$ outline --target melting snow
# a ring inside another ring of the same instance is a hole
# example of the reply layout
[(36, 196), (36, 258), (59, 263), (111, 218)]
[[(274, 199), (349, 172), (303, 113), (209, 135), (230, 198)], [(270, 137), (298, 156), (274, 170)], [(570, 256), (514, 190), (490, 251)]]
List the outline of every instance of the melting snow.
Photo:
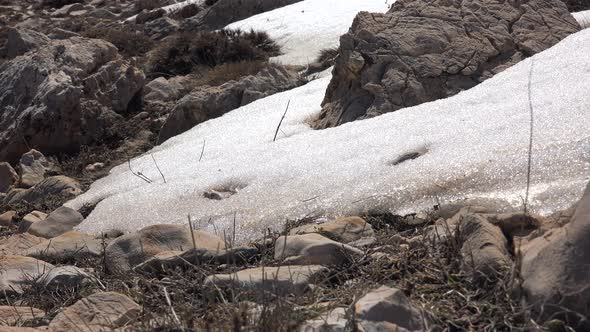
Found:
[(235, 29), (265, 31), (282, 47), (283, 55), (273, 58), (278, 62), (295, 65), (306, 65), (314, 61), (322, 49), (338, 47), (340, 36), (347, 32), (354, 18), (360, 11), (379, 12), (386, 12), (393, 1), (375, 0), (305, 0), (300, 2), (258, 15), (230, 24), (226, 28)]
[[(305, 122), (320, 112), (320, 105), (330, 78), (322, 78), (299, 88), (262, 99), (215, 119), (205, 122), (155, 148), (144, 156), (131, 161), (131, 167), (146, 174), (155, 183), (149, 184), (132, 174), (126, 164), (114, 168), (109, 176), (94, 183), (89, 191), (65, 205), (78, 209), (87, 203), (100, 202), (79, 228), (84, 231), (97, 232), (115, 228), (130, 232), (156, 223), (185, 223), (188, 214), (203, 227), (212, 231), (230, 230), (235, 212), (240, 240), (258, 237), (266, 227), (280, 229), (286, 220), (313, 214), (332, 216), (353, 214), (370, 209), (379, 208), (401, 213), (431, 208), (438, 201), (442, 203), (464, 198), (491, 197), (506, 200), (518, 207), (525, 194), (529, 125), (527, 86), (532, 60), (528, 59), (474, 88), (453, 97), (321, 131), (311, 130)], [(587, 86), (590, 75), (590, 30), (585, 30), (566, 39), (556, 46), (534, 57), (534, 70), (531, 89), (535, 115), (531, 207), (532, 211), (545, 214), (567, 207), (579, 198), (590, 174), (590, 100)], [(209, 189), (238, 192), (223, 200), (211, 200), (202, 195)], [(276, 142), (272, 141), (278, 122), (290, 100), (290, 107)], [(393, 165), (403, 154), (425, 152), (419, 157)], [(166, 178), (164, 183), (152, 159), (153, 155)]]
[(587, 29), (585, 28), (590, 28), (590, 10), (586, 10), (588, 11), (584, 11), (573, 13), (572, 14), (574, 17), (582, 27), (582, 28)]

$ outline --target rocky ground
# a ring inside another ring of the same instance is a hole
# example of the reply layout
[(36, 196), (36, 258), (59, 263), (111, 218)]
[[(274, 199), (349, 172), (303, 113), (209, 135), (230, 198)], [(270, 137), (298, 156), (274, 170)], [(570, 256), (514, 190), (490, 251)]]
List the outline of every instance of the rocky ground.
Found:
[[(501, 17), (498, 31), (489, 29), (490, 22), (474, 18), (473, 10), (487, 5), (482, 0), (456, 8), (443, 1), (435, 1), (429, 16), (459, 17), (445, 22), (449, 35), (442, 46), (435, 36), (423, 37), (438, 22), (415, 12), (421, 1), (399, 0), (387, 14), (360, 14), (338, 49), (325, 49), (315, 62), (306, 67), (275, 64), (268, 59), (281, 53), (280, 47), (264, 32), (218, 30), (235, 21), (298, 1), (244, 0), (237, 6), (230, 0), (206, 1), (175, 8), (175, 1), (159, 0), (124, 1), (0, 0), (0, 290), (0, 331), (461, 331), (589, 331), (589, 249), (586, 239), (590, 230), (590, 186), (577, 206), (546, 218), (519, 211), (501, 214), (481, 201), (434, 207), (434, 213), (400, 216), (375, 211), (335, 220), (317, 217), (291, 221), (282, 232), (269, 232), (263, 237), (238, 246), (230, 234), (210, 234), (195, 228), (189, 217), (186, 225), (154, 225), (126, 235), (115, 231), (94, 236), (74, 230), (94, 208), (89, 205), (78, 211), (61, 206), (117, 165), (125, 163), (156, 145), (195, 126), (264, 97), (305, 84), (314, 74), (336, 64), (320, 118), (310, 121), (317, 128), (326, 128), (452, 95), (478, 84), (509, 66), (547, 48), (581, 28), (567, 11), (589, 10), (590, 2), (537, 0), (529, 8), (518, 4), (490, 8), (489, 20)], [(420, 49), (407, 46), (421, 35), (424, 39)], [(375, 43), (376, 34), (385, 45)], [(471, 55), (464, 49), (478, 49)]]

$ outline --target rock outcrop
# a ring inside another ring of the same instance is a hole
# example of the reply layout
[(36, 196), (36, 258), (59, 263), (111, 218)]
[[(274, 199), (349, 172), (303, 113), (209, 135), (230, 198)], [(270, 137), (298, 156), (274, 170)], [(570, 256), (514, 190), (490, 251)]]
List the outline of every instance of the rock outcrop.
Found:
[(339, 54), (333, 71), (333, 78), (327, 90), (320, 116), (315, 124), (315, 128), (328, 128), (359, 119), (367, 118), (423, 103), (451, 96), (476, 85), (527, 57), (550, 47), (581, 28), (561, 0), (535, 0), (523, 2), (504, 2), (445, 0), (438, 0), (427, 3), (419, 0), (401, 0), (396, 2), (387, 14), (359, 13), (355, 19), (349, 32), (341, 37)]
[(0, 65), (0, 108), (4, 110), (0, 115), (0, 160), (14, 162), (32, 147), (44, 153), (55, 153), (76, 151), (80, 145), (99, 138), (117, 113), (125, 110), (131, 100), (142, 87), (145, 79), (141, 71), (120, 59), (115, 46), (103, 40), (73, 37), (65, 40), (53, 40), (43, 47), (15, 58)]

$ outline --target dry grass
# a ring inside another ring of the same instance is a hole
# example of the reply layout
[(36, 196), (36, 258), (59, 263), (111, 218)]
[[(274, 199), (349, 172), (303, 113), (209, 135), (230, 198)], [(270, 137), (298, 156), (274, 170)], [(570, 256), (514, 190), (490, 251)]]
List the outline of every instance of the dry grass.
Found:
[(123, 28), (93, 27), (84, 30), (82, 33), (85, 37), (105, 40), (115, 45), (121, 54), (125, 56), (141, 56), (153, 49), (155, 45), (153, 41), (143, 33), (135, 31), (127, 26)]

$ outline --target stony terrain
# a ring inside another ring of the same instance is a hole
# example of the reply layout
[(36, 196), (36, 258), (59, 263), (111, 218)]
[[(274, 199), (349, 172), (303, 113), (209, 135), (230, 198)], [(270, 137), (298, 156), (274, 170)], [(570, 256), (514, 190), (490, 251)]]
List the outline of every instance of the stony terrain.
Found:
[[(0, 292), (0, 331), (15, 332), (49, 331), (460, 331), (590, 331), (590, 241), (590, 184), (577, 204), (548, 216), (530, 214), (526, 205), (506, 212), (484, 200), (435, 205), (430, 213), (419, 212), (402, 216), (376, 210), (338, 219), (314, 216), (289, 221), (282, 231), (268, 229), (264, 236), (239, 243), (234, 232), (205, 232), (188, 216), (185, 224), (156, 224), (125, 234), (116, 230), (90, 235), (76, 229), (95, 208), (88, 204), (77, 211), (62, 205), (82, 193), (114, 166), (125, 164), (142, 181), (153, 181), (131, 166), (130, 160), (178, 134), (260, 99), (306, 84), (331, 65), (335, 66), (319, 118), (309, 119), (309, 125), (323, 129), (454, 95), (476, 85), (524, 59), (549, 48), (583, 28), (569, 12), (590, 10), (590, 3), (583, 1), (536, 0), (516, 2), (398, 0), (384, 14), (360, 12), (336, 49), (326, 49), (306, 67), (270, 61), (283, 51), (264, 31), (224, 30), (230, 23), (297, 2), (293, 0), (194, 1), (184, 7), (171, 0), (0, 0)], [(225, 200), (240, 189), (207, 191), (211, 200)], [(408, 154), (395, 161), (401, 163), (416, 157)]]

